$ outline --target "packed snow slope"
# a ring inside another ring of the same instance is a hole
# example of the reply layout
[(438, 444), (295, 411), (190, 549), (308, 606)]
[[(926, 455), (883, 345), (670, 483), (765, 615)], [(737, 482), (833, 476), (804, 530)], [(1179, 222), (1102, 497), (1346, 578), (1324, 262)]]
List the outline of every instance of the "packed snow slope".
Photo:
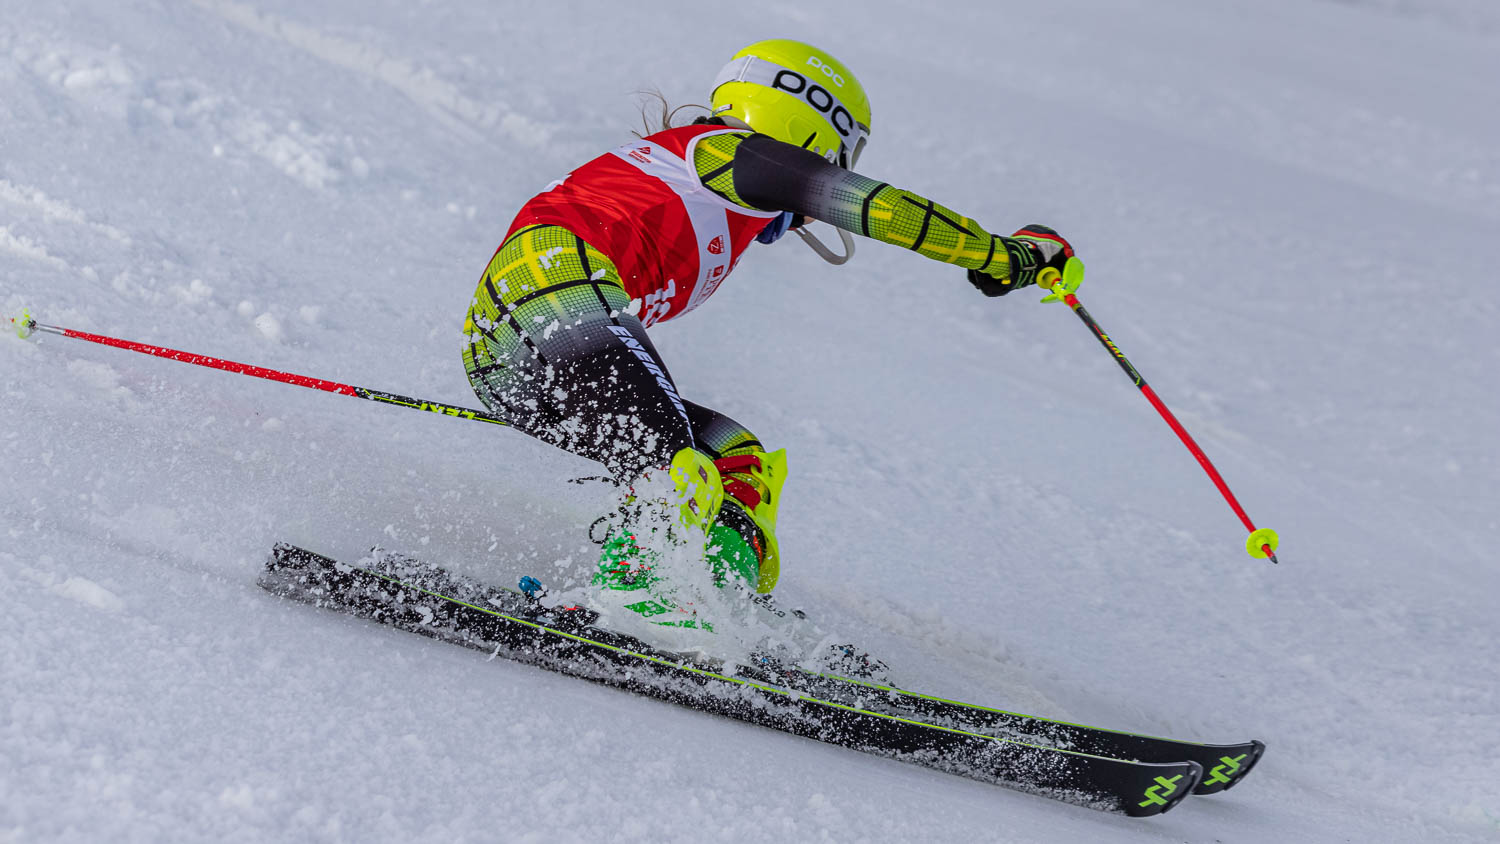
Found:
[(1191, 458), (1074, 315), (1029, 293), (984, 299), (952, 268), (870, 242), (846, 268), (828, 267), (793, 239), (755, 250), (709, 305), (652, 330), (685, 396), (733, 414), (792, 457), (782, 516), (782, 598), (885, 658), (903, 685), (1021, 711), (1208, 742), (1261, 737), (1271, 750), (1243, 786), (1146, 822), (1112, 817), (703, 715), (268, 597), (254, 579), (277, 539), (352, 558), (377, 542), (504, 584), (525, 573), (563, 581), (590, 560), (583, 527), (609, 505), (607, 489), (566, 483), (597, 468), (512, 432), (215, 372), (56, 337), (0, 337), (0, 841), (409, 840), (1479, 841), (1500, 837), (1497, 393), (1500, 238), (1500, 11), (1480, 0), (1050, 2), (929, 5), (517, 3), (249, 0), (5, 1), (0, 21), (0, 309), (54, 323), (421, 397), (473, 404), (458, 356), (461, 321), (475, 282), (519, 203), (582, 161), (633, 137), (633, 90), (657, 85), (673, 102), (702, 102), (721, 62), (751, 39), (792, 36), (825, 45), (862, 76), (876, 114), (863, 172), (930, 195), (998, 230), (1044, 221), (1071, 237), (1090, 267), (1081, 298), (1205, 447), (1255, 519), (1281, 531), (1281, 566), (1246, 557), (1242, 528)]

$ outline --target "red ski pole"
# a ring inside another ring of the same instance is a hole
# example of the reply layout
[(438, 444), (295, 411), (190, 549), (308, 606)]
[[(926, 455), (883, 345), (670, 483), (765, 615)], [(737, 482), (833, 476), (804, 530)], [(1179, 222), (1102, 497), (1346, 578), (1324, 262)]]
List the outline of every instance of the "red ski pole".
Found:
[(1067, 304), (1089, 328), (1198, 461), (1250, 534), (1246, 541), (1246, 550), (1253, 558), (1269, 558), (1274, 564), (1279, 562), (1275, 553), (1280, 540), (1273, 529), (1256, 527), (1207, 456), (1110, 337), (1102, 329), (1083, 306), (1074, 293), (1083, 278), (1084, 266), (1078, 258), (1069, 258), (1062, 272), (1052, 269), (1042, 270), (1037, 281), (1038, 286), (1053, 291), (1042, 302), (1061, 301)]
[(25, 338), (36, 332), (49, 333), (187, 363), (373, 401), (504, 426), (511, 425), (506, 419), (487, 412), (304, 376), (216, 358), (39, 323), (24, 310), (21, 316), (9, 318), (19, 337)]

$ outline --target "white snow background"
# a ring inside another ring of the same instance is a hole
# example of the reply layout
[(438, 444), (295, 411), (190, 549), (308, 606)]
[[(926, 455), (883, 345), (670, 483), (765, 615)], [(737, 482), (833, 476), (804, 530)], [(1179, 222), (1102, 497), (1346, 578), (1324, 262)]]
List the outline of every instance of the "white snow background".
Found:
[(1500, 8), (1481, 0), (1150, 0), (921, 4), (479, 3), (385, 0), (4, 0), (0, 23), (0, 312), (396, 392), (473, 405), (457, 350), (473, 285), (520, 203), (577, 164), (632, 137), (635, 89), (658, 85), (674, 102), (697, 102), (733, 50), (760, 37), (797, 37), (827, 46), (862, 77), (876, 120), (862, 172), (931, 196), (999, 231), (1042, 221), (1070, 236), (1090, 268), (1080, 298), (1200, 441), (1257, 522), (1281, 531), (1281, 566), (1246, 557), (1241, 527), (1194, 461), (1076, 317), (1028, 292), (986, 300), (955, 269), (868, 241), (850, 266), (829, 268), (793, 239), (754, 250), (709, 305), (652, 331), (685, 395), (738, 417), (792, 460), (780, 531), (786, 562), (779, 595), (883, 656), (906, 686), (1019, 711), (1206, 742), (1263, 738), (1268, 755), (1242, 786), (1150, 820), (1122, 819), (713, 717), (269, 597), (254, 580), (277, 539), (352, 558), (378, 542), (499, 583), (587, 564), (583, 531), (609, 494), (565, 482), (597, 468), (515, 433), (169, 362), (57, 337), (0, 339), (0, 841), (1472, 841), (1500, 839), (1497, 387), (1500, 230)]

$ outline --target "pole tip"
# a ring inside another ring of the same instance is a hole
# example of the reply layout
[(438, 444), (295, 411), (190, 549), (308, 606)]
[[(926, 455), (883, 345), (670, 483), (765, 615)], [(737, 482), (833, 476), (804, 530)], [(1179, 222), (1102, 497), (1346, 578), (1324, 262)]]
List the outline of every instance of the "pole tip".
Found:
[(28, 338), (34, 331), (36, 324), (35, 319), (30, 315), (29, 310), (23, 309), (20, 317), (10, 317), (8, 318), (19, 338), (24, 339)]
[(1250, 556), (1259, 559), (1269, 559), (1274, 563), (1280, 563), (1274, 553), (1279, 544), (1279, 537), (1275, 531), (1269, 528), (1260, 528), (1251, 532), (1246, 541), (1246, 549)]

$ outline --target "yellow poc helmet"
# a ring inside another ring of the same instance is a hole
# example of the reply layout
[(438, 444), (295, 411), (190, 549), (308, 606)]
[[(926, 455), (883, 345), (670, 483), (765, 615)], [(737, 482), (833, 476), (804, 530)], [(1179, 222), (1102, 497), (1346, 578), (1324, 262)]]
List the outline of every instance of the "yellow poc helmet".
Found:
[(861, 84), (841, 62), (818, 48), (795, 40), (777, 39), (757, 42), (738, 51), (716, 78), (710, 99), (715, 115), (736, 117), (760, 133), (812, 150), (847, 169), (853, 167), (868, 137), (871, 118), (869, 103)]

